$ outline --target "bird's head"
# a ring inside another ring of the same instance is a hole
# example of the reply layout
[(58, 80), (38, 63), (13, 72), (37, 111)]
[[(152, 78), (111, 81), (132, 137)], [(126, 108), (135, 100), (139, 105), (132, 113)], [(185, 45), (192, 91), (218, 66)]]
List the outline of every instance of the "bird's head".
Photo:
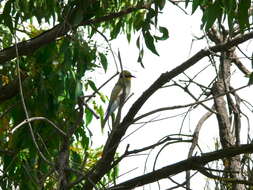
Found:
[(120, 79), (124, 79), (129, 80), (132, 78), (134, 78), (136, 77), (132, 75), (129, 71), (125, 70), (123, 70), (120, 74)]

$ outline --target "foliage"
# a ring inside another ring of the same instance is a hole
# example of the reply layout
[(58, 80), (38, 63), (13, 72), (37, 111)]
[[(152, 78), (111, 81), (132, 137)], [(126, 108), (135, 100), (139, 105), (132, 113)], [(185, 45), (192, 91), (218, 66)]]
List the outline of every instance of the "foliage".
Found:
[[(192, 13), (196, 12), (197, 7), (203, 10), (202, 25), (205, 29), (207, 31), (211, 28), (216, 20), (221, 23), (225, 20), (229, 21), (228, 22), (228, 25), (231, 32), (234, 30), (234, 23), (238, 23), (242, 33), (245, 29), (248, 29), (250, 25), (249, 22), (251, 1), (249, 0), (242, 1), (230, 0), (232, 1), (220, 0), (209, 1), (203, 0), (194, 0), (192, 4)], [(186, 1), (186, 6), (188, 5), (189, 1), (189, 0)]]
[[(93, 80), (85, 76), (100, 67), (106, 72), (111, 66), (107, 58), (109, 46), (106, 50), (101, 49), (96, 39), (97, 35), (105, 34), (106, 41), (114, 40), (120, 35), (126, 36), (126, 40), (131, 41), (134, 33), (137, 37), (136, 45), (139, 51), (138, 62), (144, 67), (143, 60), (145, 48), (160, 56), (155, 44), (169, 38), (168, 28), (159, 25), (159, 14), (164, 10), (165, 4), (170, 2), (163, 0), (141, 0), (137, 1), (131, 0), (69, 0), (63, 1), (51, 0), (9, 0), (0, 2), (0, 79), (0, 172), (0, 185), (2, 189), (11, 189), (15, 188), (24, 189), (67, 189), (64, 179), (75, 189), (86, 187), (80, 182), (96, 169), (105, 174), (101, 176), (91, 175), (99, 188), (113, 182), (118, 174), (117, 164), (108, 159), (102, 160), (108, 155), (103, 155), (104, 147), (93, 150), (91, 146), (92, 138), (88, 129), (94, 118), (94, 114), (85, 104), (92, 104), (94, 112), (103, 118), (104, 112), (99, 102), (91, 100), (91, 91), (98, 95), (101, 100), (105, 103), (105, 98)], [(250, 0), (237, 1), (215, 0), (217, 1), (193, 0), (192, 4), (192, 14), (199, 8), (203, 11), (202, 26), (208, 32), (217, 20), (220, 23), (227, 21), (231, 33), (234, 32), (234, 25), (238, 22), (241, 34), (250, 28), (249, 16)], [(111, 159), (119, 159), (118, 155), (113, 153), (112, 149), (117, 147), (110, 148)], [(52, 123), (62, 130), (66, 135), (62, 134)], [(18, 128), (14, 128), (23, 122), (27, 123)], [(30, 118), (38, 118), (33, 121), (27, 122)], [(250, 83), (252, 83), (252, 75), (250, 75)], [(44, 121), (39, 117), (48, 118)], [(185, 6), (191, 3), (187, 0)], [(91, 183), (88, 178), (85, 183)], [(100, 169), (103, 163), (105, 168)], [(23, 93), (19, 92), (21, 87)]]
[[(48, 29), (60, 23), (66, 23), (71, 26), (71, 30), (64, 36), (37, 49), (32, 55), (24, 56), (5, 62), (0, 71), (1, 79), (1, 88), (9, 85), (18, 78), (17, 63), (21, 69), (22, 81), (25, 103), (29, 113), (29, 117), (37, 117), (42, 116), (47, 118), (54, 123), (64, 131), (68, 131), (73, 125), (77, 125), (70, 143), (80, 142), (80, 148), (87, 150), (90, 145), (90, 138), (85, 127), (93, 120), (93, 114), (86, 108), (84, 113), (86, 118), (77, 124), (78, 114), (76, 110), (78, 98), (85, 95), (90, 90), (98, 91), (92, 80), (84, 80), (86, 72), (91, 72), (101, 66), (106, 72), (108, 67), (107, 52), (101, 51), (92, 38), (98, 29), (110, 32), (110, 38), (115, 39), (121, 33), (125, 33), (129, 42), (133, 32), (142, 31), (147, 47), (153, 52), (157, 53), (154, 44), (155, 37), (150, 34), (151, 25), (157, 25), (157, 20), (153, 21), (163, 7), (164, 1), (158, 1), (152, 9), (151, 3), (140, 1), (111, 1), (105, 0), (92, 2), (77, 0), (62, 1), (48, 0), (10, 0), (1, 2), (0, 29), (0, 46), (3, 50), (15, 44), (15, 41), (21, 41), (35, 38), (46, 33)], [(43, 160), (36, 149), (27, 124), (12, 133), (13, 128), (26, 119), (20, 97), (17, 92), (13, 97), (3, 102), (0, 108), (1, 117), (0, 124), (1, 150), (8, 150), (13, 152), (9, 155), (2, 154), (1, 161), (4, 175), (13, 177), (3, 177), (0, 186), (7, 189), (17, 186), (21, 189), (37, 189), (44, 184), (47, 189), (55, 188), (55, 181), (49, 176), (52, 171), (52, 166)], [(33, 133), (41, 151), (50, 163), (54, 165), (54, 161), (59, 155), (63, 140), (55, 128), (45, 121), (33, 121), (32, 125)], [(97, 18), (132, 7), (139, 7), (130, 14), (124, 17), (112, 19), (104, 22), (77, 28), (82, 23), (93, 18)], [(82, 152), (75, 151), (71, 148), (69, 160), (74, 163), (82, 163)], [(167, 29), (161, 27), (162, 37), (155, 40), (162, 40), (168, 38)], [(103, 117), (102, 106), (94, 104), (95, 111)], [(88, 151), (86, 159), (91, 159), (93, 154)], [(93, 165), (86, 164), (86, 171)], [(105, 181), (111, 180), (109, 176)], [(96, 150), (97, 154), (102, 150)], [(77, 179), (73, 175), (72, 180)]]

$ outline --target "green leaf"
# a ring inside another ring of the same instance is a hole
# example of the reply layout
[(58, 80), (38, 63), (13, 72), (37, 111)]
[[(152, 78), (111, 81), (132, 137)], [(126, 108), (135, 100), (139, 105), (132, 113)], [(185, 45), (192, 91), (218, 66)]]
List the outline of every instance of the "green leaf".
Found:
[(241, 0), (240, 2), (239, 0), (238, 11), (238, 20), (240, 27), (240, 28), (242, 32), (245, 28), (249, 28), (249, 18), (248, 11), (250, 7), (251, 3), (251, 0)]
[(238, 9), (236, 8), (237, 6), (236, 0), (230, 0), (228, 1), (223, 1), (224, 5), (225, 11), (227, 14), (227, 19), (228, 23), (229, 31), (233, 31), (234, 29), (234, 25), (235, 15), (237, 15), (236, 10)]
[(106, 96), (101, 93), (99, 93), (99, 94), (101, 101), (105, 103), (106, 101)]
[(146, 45), (149, 50), (150, 50), (155, 54), (159, 56), (159, 55), (155, 47), (154, 43), (154, 39), (150, 33), (149, 30), (148, 32), (144, 32), (143, 34), (145, 42)]
[(145, 19), (150, 20), (157, 15), (157, 13), (154, 9), (150, 8), (147, 14), (147, 18)]
[(2, 16), (3, 15), (4, 24), (7, 26), (8, 26), (8, 27), (13, 34), (13, 24), (11, 14), (12, 2), (13, 4), (12, 0), (9, 0), (5, 5), (3, 12)]
[(205, 26), (205, 30), (208, 31), (213, 25), (216, 19), (220, 19), (222, 15), (222, 8), (220, 2), (220, 0), (217, 0), (213, 3), (215, 4), (209, 5), (211, 6), (207, 8), (204, 13), (202, 19), (204, 25), (201, 27)]
[(137, 62), (139, 62), (143, 68), (145, 68), (143, 62), (142, 63), (144, 51), (142, 47), (139, 52), (139, 54)]
[(140, 48), (140, 36), (139, 36), (136, 41), (136, 45), (138, 48), (139, 50)]
[(253, 83), (253, 72), (248, 76), (249, 78), (249, 80), (248, 85), (252, 85)]
[(93, 114), (90, 110), (86, 108), (85, 111), (86, 127), (87, 126), (91, 123), (91, 122), (93, 118)]
[(141, 12), (137, 12), (133, 22), (133, 28), (138, 31), (139, 30), (142, 28), (145, 22), (145, 18), (144, 17), (146, 12), (142, 11)]
[[(185, 8), (187, 8), (190, 0), (185, 0)], [(193, 1), (194, 3), (194, 0)]]
[(83, 90), (81, 81), (78, 80), (76, 84), (75, 93), (76, 100), (80, 95), (81, 97), (83, 94)]
[(105, 72), (107, 71), (108, 63), (106, 56), (102, 53), (99, 53), (100, 61)]
[(81, 164), (82, 160), (80, 155), (75, 151), (72, 150), (71, 152), (72, 154), (72, 162), (75, 163), (77, 164), (75, 165)]
[[(192, 15), (194, 13), (200, 4), (200, 0), (193, 0), (192, 5)], [(188, 4), (188, 3), (187, 2), (187, 4)], [(186, 6), (187, 6), (187, 5), (186, 4)]]
[(110, 35), (111, 39), (115, 39), (118, 35), (120, 32), (121, 27), (123, 27), (122, 21), (121, 20), (117, 20), (115, 21), (116, 23), (112, 28)]
[(162, 36), (161, 37), (155, 36), (154, 36), (156, 40), (167, 40), (169, 37), (169, 33), (167, 29), (167, 28), (161, 26), (160, 25), (159, 30), (162, 34)]
[(79, 8), (74, 12), (73, 17), (72, 23), (74, 26), (78, 26), (82, 21), (84, 16), (84, 13), (82, 9), (80, 8)]
[(91, 90), (97, 91), (98, 91), (98, 90), (94, 82), (90, 80), (88, 80), (88, 82), (89, 86), (93, 89)]
[(157, 4), (159, 8), (159, 10), (162, 10), (164, 8), (166, 1), (167, 0), (157, 0)]
[(95, 110), (99, 115), (102, 120), (104, 117), (104, 111), (101, 105), (98, 107), (97, 106)]

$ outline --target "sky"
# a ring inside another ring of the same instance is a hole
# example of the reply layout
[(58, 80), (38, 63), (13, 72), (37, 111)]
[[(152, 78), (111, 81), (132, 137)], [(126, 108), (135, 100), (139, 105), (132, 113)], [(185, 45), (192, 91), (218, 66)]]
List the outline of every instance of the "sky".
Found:
[[(202, 14), (198, 11), (193, 15), (186, 15), (178, 8), (172, 5), (167, 5), (159, 18), (159, 25), (167, 27), (169, 31), (169, 39), (163, 42), (159, 42), (156, 46), (160, 56), (156, 56), (146, 49), (144, 55), (144, 69), (137, 62), (138, 54), (138, 50), (135, 44), (137, 36), (133, 37), (132, 41), (129, 45), (125, 37), (121, 36), (110, 44), (115, 52), (120, 51), (124, 68), (132, 72), (136, 77), (132, 82), (132, 91), (134, 94), (124, 106), (122, 115), (126, 114), (133, 102), (164, 72), (169, 71), (182, 63), (200, 50), (209, 47), (205, 40), (197, 41), (192, 41), (194, 36), (201, 37), (203, 33), (200, 28)], [(176, 117), (157, 122), (149, 123), (133, 134), (128, 137), (121, 143), (118, 151), (123, 153), (128, 143), (130, 146), (129, 150), (138, 149), (156, 142), (166, 135), (175, 134), (179, 133), (183, 120), (183, 116)], [(155, 93), (141, 109), (139, 114), (147, 112), (160, 107), (187, 104), (195, 101), (178, 88), (174, 87), (162, 89)], [(179, 143), (181, 144), (171, 145), (164, 149), (159, 157), (155, 168), (159, 168), (186, 159), (190, 143)], [(119, 183), (144, 173), (145, 162), (148, 154), (124, 159), (120, 165), (120, 175), (127, 171), (134, 170), (124, 175), (118, 179)], [(201, 132), (199, 143), (203, 145), (201, 147), (204, 152), (212, 151), (216, 148), (214, 141), (217, 140), (218, 134), (217, 124), (214, 115), (206, 122)], [(197, 111), (192, 111), (186, 118), (182, 129), (182, 133), (187, 134), (192, 134), (196, 125), (200, 118), (207, 111), (200, 107)], [(103, 84), (105, 76), (109, 79), (116, 71), (112, 57), (109, 56), (109, 71), (105, 74), (102, 69), (98, 71), (96, 75), (91, 75), (97, 84)], [(105, 141), (107, 137), (107, 133), (102, 134), (98, 123), (94, 122), (90, 128), (93, 133), (93, 147), (101, 146)], [(193, 178), (192, 183), (193, 189), (203, 189), (206, 183), (206, 178), (199, 174)], [(212, 67), (202, 73), (197, 79), (205, 84), (209, 84), (214, 76)], [(208, 59), (204, 59), (195, 66), (186, 72), (189, 76), (193, 76), (201, 69), (209, 65)], [(161, 147), (152, 151), (147, 162), (146, 172), (152, 171), (154, 160)], [(187, 110), (173, 110), (169, 112), (154, 115), (148, 119), (160, 118), (176, 115), (184, 112)], [(247, 84), (247, 79), (244, 80), (241, 73), (233, 69), (233, 75), (237, 75), (241, 79), (237, 81), (232, 81), (235, 88)], [(103, 93), (109, 97), (112, 89), (117, 80), (117, 77), (102, 89)], [(175, 185), (167, 180), (161, 180), (161, 189), (165, 189)], [(158, 189), (158, 185), (155, 183), (150, 185), (146, 185), (144, 189), (154, 189)], [(126, 136), (136, 129), (141, 125), (131, 125)], [(175, 177), (179, 182), (183, 182), (184, 173)], [(249, 96), (249, 89), (246, 89), (242, 92), (244, 96)], [(181, 75), (175, 80), (185, 80), (185, 76)], [(200, 90), (197, 88), (192, 88), (194, 93)], [(212, 103), (209, 102), (205, 104), (211, 107)], [(189, 8), (188, 13), (191, 13)], [(143, 189), (142, 187), (137, 189)], [(142, 120), (146, 121), (149, 119)]]

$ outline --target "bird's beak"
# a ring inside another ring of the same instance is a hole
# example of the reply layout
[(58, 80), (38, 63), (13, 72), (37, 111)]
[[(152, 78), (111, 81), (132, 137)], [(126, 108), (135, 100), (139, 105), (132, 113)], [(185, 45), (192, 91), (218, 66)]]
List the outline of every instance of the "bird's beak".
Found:
[(137, 78), (133, 75), (131, 75), (132, 78)]

